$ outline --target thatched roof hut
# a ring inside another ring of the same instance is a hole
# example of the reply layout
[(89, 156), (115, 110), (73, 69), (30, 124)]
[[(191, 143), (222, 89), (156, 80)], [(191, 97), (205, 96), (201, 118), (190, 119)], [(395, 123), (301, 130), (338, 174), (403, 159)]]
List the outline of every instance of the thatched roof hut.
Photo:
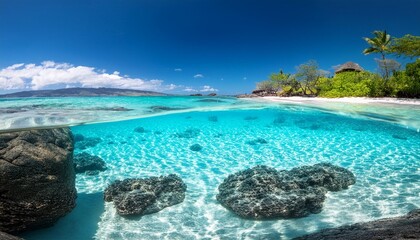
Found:
[(335, 69), (335, 74), (343, 72), (346, 72), (350, 71), (355, 72), (359, 72), (364, 70), (359, 64), (352, 62), (347, 62), (339, 66)]

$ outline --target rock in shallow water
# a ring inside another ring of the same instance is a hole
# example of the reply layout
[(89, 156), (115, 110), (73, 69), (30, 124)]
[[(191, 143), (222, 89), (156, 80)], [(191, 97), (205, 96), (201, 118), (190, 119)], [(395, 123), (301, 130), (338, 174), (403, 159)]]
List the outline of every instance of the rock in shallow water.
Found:
[(201, 151), (203, 147), (199, 144), (194, 144), (192, 145), (191, 145), (189, 149), (192, 151)]
[(407, 215), (399, 217), (382, 219), (374, 221), (355, 224), (341, 227), (322, 230), (319, 232), (295, 238), (297, 240), (309, 240), (313, 239), (334, 240), (340, 240), (342, 239), (353, 240), (390, 239), (400, 240), (405, 239), (420, 239), (420, 209), (415, 209), (408, 213)]
[(219, 187), (219, 193), (216, 198), (223, 206), (231, 210), (238, 215), (245, 218), (262, 219), (304, 217), (312, 213), (320, 213), (328, 190), (336, 191), (346, 188), (350, 185), (355, 183), (355, 178), (353, 174), (347, 170), (327, 163), (322, 163), (309, 166), (295, 168), (290, 171), (277, 171), (276, 169), (265, 166), (259, 166), (230, 175)]
[(94, 175), (98, 173), (100, 172), (98, 171), (104, 171), (107, 169), (106, 164), (103, 159), (97, 156), (94, 156), (84, 152), (83, 153), (77, 154), (74, 157), (74, 164), (75, 172), (78, 173), (82, 173), (86, 172), (89, 175)]
[(73, 165), (73, 145), (72, 134), (68, 128), (55, 129), (34, 130), (0, 134), (0, 227), (0, 231), (14, 233), (23, 231), (52, 225), (61, 217), (67, 214), (74, 208), (76, 196), (75, 181), (75, 175)]
[(165, 208), (182, 202), (185, 198), (186, 186), (180, 177), (174, 174), (171, 174), (167, 176), (154, 177), (143, 179), (126, 179), (122, 181), (116, 181), (106, 188), (104, 195), (104, 199), (108, 202), (113, 201), (118, 214), (123, 215), (143, 215), (155, 213)]

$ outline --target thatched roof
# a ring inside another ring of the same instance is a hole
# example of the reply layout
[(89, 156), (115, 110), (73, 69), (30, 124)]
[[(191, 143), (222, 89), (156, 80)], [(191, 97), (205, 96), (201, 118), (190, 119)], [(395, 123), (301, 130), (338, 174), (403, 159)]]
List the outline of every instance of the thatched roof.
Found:
[(364, 70), (359, 64), (352, 62), (347, 62), (339, 66), (335, 69), (335, 72), (336, 74), (341, 72), (350, 71), (354, 71), (359, 72)]

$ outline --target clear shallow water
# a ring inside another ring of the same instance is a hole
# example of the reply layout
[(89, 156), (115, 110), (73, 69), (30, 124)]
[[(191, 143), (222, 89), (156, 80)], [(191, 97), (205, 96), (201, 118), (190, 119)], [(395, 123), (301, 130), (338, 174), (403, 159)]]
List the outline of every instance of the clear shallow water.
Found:
[[(28, 239), (238, 239), (287, 239), (326, 228), (404, 214), (420, 205), (420, 133), (392, 123), (347, 117), (301, 107), (285, 105), (267, 109), (200, 112), (191, 112), (124, 121), (72, 127), (72, 131), (88, 137), (98, 137), (103, 140), (96, 146), (83, 150), (91, 154), (98, 155), (106, 161), (109, 169), (96, 176), (77, 175), (78, 205), (74, 211), (59, 221), (54, 227), (28, 233), (22, 236)], [(304, 218), (268, 221), (257, 221), (241, 219), (221, 206), (215, 199), (218, 185), (230, 174), (260, 164), (282, 169), (290, 169), (297, 166), (319, 163), (328, 162), (350, 169), (357, 176), (357, 183), (346, 190), (338, 192), (329, 192), (322, 212)], [(117, 215), (112, 203), (104, 203), (102, 193), (108, 184), (117, 179), (162, 175), (178, 173), (188, 186), (185, 202), (157, 213), (133, 219), (127, 219)], [(198, 134), (189, 138), (180, 138), (176, 135), (190, 129)], [(253, 145), (246, 143), (258, 137), (264, 139), (269, 143)], [(190, 151), (188, 147), (196, 143), (204, 147), (200, 152)], [(135, 127), (144, 127), (145, 133), (134, 133)], [(77, 148), (75, 153), (83, 151)]]
[(253, 109), (262, 109), (270, 107), (285, 107), (312, 108), (333, 113), (356, 118), (371, 119), (395, 123), (420, 131), (420, 101), (413, 100), (408, 104), (380, 103), (355, 103), (320, 101), (313, 99), (297, 100), (293, 98), (287, 98), (277, 102), (268, 101), (264, 99), (241, 99), (230, 97), (197, 97), (175, 96), (166, 96), (162, 97), (81, 97), (59, 98), (26, 98), (0, 99), (0, 132), (31, 128), (39, 128), (63, 126), (72, 126), (90, 123), (106, 122), (140, 118), (195, 111), (219, 111)]

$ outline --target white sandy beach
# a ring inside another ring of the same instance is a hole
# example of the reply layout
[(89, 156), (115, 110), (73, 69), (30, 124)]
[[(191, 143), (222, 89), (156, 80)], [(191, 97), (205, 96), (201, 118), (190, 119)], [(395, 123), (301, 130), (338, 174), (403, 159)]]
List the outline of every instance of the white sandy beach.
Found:
[(415, 105), (420, 106), (420, 99), (396, 98), (379, 98), (357, 97), (335, 98), (306, 97), (280, 97), (270, 96), (268, 97), (261, 97), (260, 99), (268, 100), (276, 102), (306, 103), (311, 102), (316, 103), (316, 102), (320, 103), (324, 102), (337, 103), (348, 103), (369, 104), (375, 103), (384, 104), (396, 104), (411, 105)]

